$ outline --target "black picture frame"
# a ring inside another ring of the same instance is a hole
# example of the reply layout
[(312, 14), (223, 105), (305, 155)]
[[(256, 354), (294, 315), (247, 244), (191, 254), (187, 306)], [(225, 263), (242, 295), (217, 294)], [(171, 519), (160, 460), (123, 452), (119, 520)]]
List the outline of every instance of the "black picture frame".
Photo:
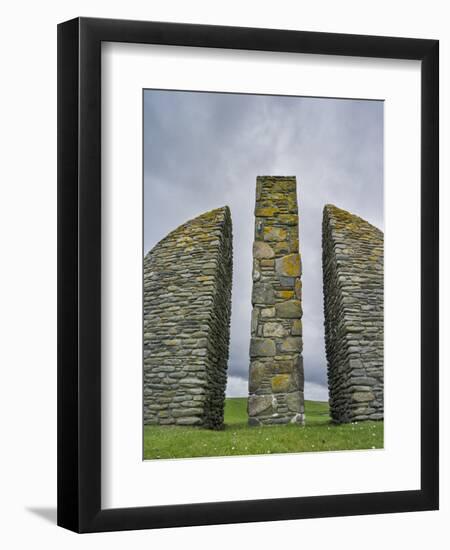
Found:
[[(170, 23), (81, 18), (77, 18), (58, 25), (58, 520), (58, 525), (77, 532), (91, 532), (248, 522), (430, 510), (438, 509), (439, 478), (438, 357), (438, 269), (439, 81), (439, 42), (432, 40)], [(421, 60), (421, 486), (420, 490), (177, 505), (126, 508), (101, 510), (101, 139), (101, 45), (103, 41), (367, 57)]]

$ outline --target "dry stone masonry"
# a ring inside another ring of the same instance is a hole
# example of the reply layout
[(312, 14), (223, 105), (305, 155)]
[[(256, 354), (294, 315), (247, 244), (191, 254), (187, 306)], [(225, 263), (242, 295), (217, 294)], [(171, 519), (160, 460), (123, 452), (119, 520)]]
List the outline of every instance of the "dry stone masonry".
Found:
[(249, 385), (248, 413), (250, 425), (295, 423), (304, 424), (304, 411), (302, 347), (301, 264), (299, 251), (297, 194), (295, 177), (265, 177), (257, 177), (255, 217), (255, 231), (253, 251), (253, 279)]
[(323, 212), (322, 245), (326, 353), (327, 357), (330, 412), (333, 420), (338, 423), (370, 419), (383, 419), (383, 233), (364, 220), (332, 205), (326, 205)]
[(144, 258), (144, 424), (175, 425), (199, 425), (214, 429), (222, 429), (229, 344), (231, 303), (232, 265), (232, 226), (229, 208), (223, 207), (206, 213), (185, 223), (161, 240)]

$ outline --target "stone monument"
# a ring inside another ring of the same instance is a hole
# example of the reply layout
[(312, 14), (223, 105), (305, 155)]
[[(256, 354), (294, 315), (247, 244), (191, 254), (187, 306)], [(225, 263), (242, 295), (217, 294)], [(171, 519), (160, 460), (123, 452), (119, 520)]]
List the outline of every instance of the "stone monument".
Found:
[(230, 332), (232, 270), (232, 227), (230, 211), (227, 206), (206, 213), (180, 226), (164, 238), (144, 257), (144, 424), (171, 425), (199, 425), (213, 429), (223, 428), (224, 405)]
[(322, 246), (326, 351), (328, 367), (328, 378), (330, 413), (333, 421), (339, 423), (371, 419), (376, 420), (383, 418), (383, 270), (383, 233), (363, 219), (333, 205), (326, 205), (323, 212)]
[(248, 409), (249, 425), (297, 423), (304, 424), (304, 383), (302, 351), (301, 261), (299, 252), (296, 177), (258, 176), (256, 187), (255, 227), (253, 251), (253, 282)]

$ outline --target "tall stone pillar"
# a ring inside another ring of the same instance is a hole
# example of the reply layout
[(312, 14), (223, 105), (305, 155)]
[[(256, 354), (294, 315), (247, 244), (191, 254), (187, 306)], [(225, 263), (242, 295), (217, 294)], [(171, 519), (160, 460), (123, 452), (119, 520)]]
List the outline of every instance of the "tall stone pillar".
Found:
[(333, 422), (340, 423), (364, 420), (378, 420), (384, 417), (384, 376), (383, 372), (384, 336), (383, 320), (384, 312), (384, 283), (383, 279), (384, 237), (380, 230), (359, 217), (332, 205), (325, 205), (323, 213), (322, 246), (326, 353), (327, 357), (330, 412)]
[(144, 395), (144, 425), (197, 425), (213, 429), (223, 428), (225, 392), (229, 349), (232, 273), (232, 223), (229, 207), (214, 209), (186, 222), (163, 238), (144, 258), (144, 371), (143, 375)]
[(258, 176), (256, 188), (255, 229), (253, 252), (253, 279), (249, 385), (248, 413), (250, 425), (297, 423), (304, 424), (304, 382), (302, 352), (301, 264), (299, 251), (297, 194), (295, 177)]

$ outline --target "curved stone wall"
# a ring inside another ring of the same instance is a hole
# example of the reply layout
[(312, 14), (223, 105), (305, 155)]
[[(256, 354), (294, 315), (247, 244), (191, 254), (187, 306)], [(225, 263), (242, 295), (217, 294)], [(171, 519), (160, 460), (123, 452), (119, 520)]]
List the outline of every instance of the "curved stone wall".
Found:
[(296, 423), (303, 424), (304, 414), (302, 346), (301, 266), (298, 237), (298, 215), (296, 181), (295, 177), (282, 177), (262, 176), (257, 178), (255, 217), (255, 233), (253, 251), (253, 280), (249, 386), (248, 412), (250, 425)]
[(364, 220), (332, 205), (326, 205), (323, 212), (322, 247), (326, 352), (328, 365), (328, 377), (330, 412), (333, 420), (339, 423), (370, 419), (374, 420), (383, 418), (383, 282), (383, 232)]
[(231, 303), (232, 265), (232, 227), (230, 211), (227, 206), (206, 213), (178, 227), (157, 244), (144, 258), (144, 424), (155, 424), (200, 425), (219, 430), (223, 424), (224, 405), (229, 344)]

